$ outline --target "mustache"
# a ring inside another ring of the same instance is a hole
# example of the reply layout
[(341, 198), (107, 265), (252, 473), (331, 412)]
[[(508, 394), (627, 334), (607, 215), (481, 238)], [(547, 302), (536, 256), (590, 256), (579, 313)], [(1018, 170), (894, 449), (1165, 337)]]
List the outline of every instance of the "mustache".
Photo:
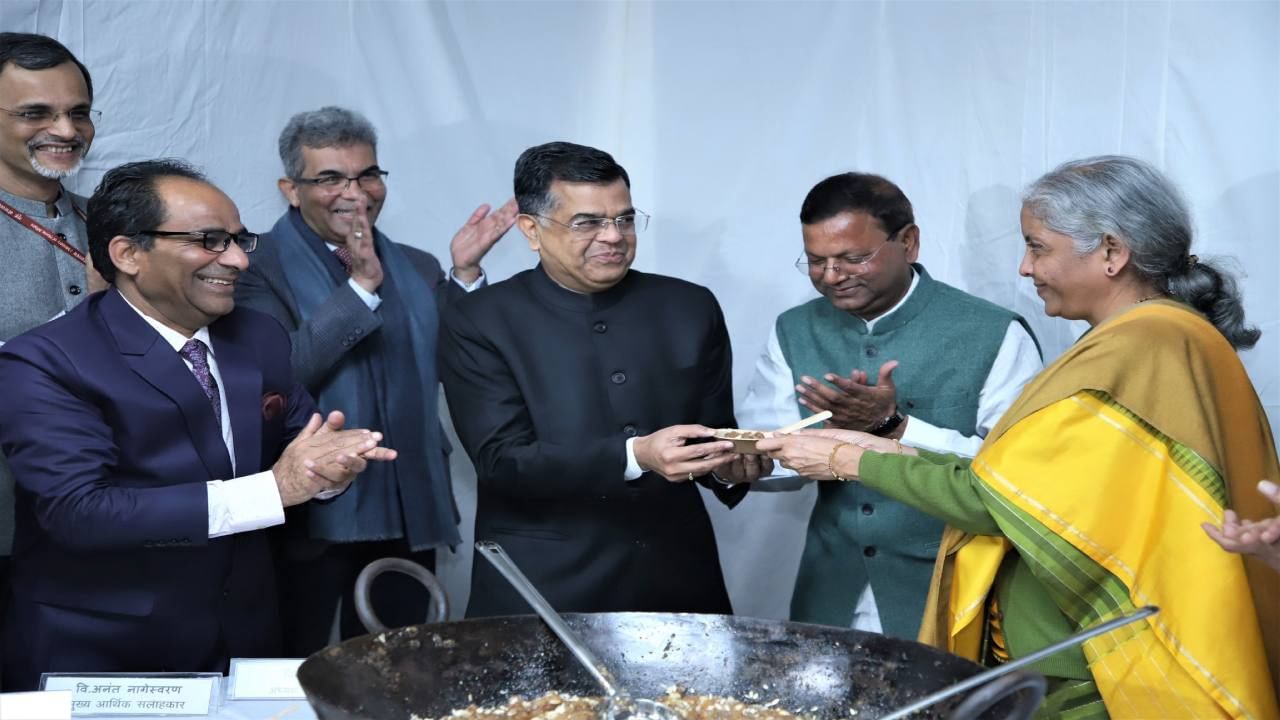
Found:
[(27, 146), (28, 152), (33, 154), (39, 146), (49, 144), (62, 145), (66, 145), (70, 144), (74, 149), (83, 154), (87, 148), (88, 142), (82, 133), (77, 132), (75, 136), (69, 139), (56, 137), (46, 131), (35, 137), (27, 142)]

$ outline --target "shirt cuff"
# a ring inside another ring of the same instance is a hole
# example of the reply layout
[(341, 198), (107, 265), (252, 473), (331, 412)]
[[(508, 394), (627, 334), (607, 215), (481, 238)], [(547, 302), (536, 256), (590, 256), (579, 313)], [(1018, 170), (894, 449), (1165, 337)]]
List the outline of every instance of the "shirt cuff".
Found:
[(377, 293), (371, 293), (363, 288), (354, 278), (348, 278), (348, 284), (371, 311), (376, 311), (380, 305), (382, 301), (380, 297)]
[(207, 482), (208, 506), (208, 538), (213, 538), (270, 527), (284, 522), (284, 512), (273, 471), (259, 473), (226, 481), (216, 480)]
[(927, 436), (930, 429), (934, 429), (932, 425), (911, 415), (903, 413), (903, 422), (900, 426), (902, 429), (902, 434), (899, 440), (902, 444), (916, 446), (911, 440), (919, 440), (923, 436)]
[(959, 454), (969, 457), (976, 455), (982, 444), (984, 438), (973, 436), (967, 436), (957, 431), (933, 425), (915, 416), (908, 416), (903, 434), (899, 440), (901, 444), (929, 451)]
[(627, 439), (625, 443), (627, 460), (627, 465), (624, 474), (624, 480), (631, 481), (638, 479), (643, 475), (643, 470), (639, 464), (634, 452), (634, 442), (638, 439), (634, 437)]
[(481, 267), (479, 275), (475, 281), (467, 283), (458, 278), (454, 273), (453, 269), (450, 270), (450, 277), (452, 281), (458, 285), (465, 291), (469, 293), (487, 285), (487, 277)]

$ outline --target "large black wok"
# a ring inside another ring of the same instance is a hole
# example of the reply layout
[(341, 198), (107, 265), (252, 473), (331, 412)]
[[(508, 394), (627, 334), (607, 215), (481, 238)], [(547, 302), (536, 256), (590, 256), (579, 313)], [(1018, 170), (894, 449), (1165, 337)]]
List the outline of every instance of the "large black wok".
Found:
[[(980, 666), (923, 645), (871, 633), (772, 620), (712, 615), (638, 613), (566, 614), (567, 623), (595, 650), (619, 681), (637, 697), (657, 697), (677, 683), (694, 692), (763, 703), (778, 699), (778, 706), (826, 720), (870, 720), (982, 670)], [(439, 718), (467, 705), (503, 705), (513, 694), (533, 698), (553, 689), (579, 695), (600, 695), (597, 687), (545, 625), (533, 615), (419, 625), (353, 639), (310, 656), (298, 670), (300, 682), (320, 720)], [(944, 702), (914, 717), (946, 718), (955, 702)], [(1006, 700), (982, 718), (1003, 718), (1011, 704)]]

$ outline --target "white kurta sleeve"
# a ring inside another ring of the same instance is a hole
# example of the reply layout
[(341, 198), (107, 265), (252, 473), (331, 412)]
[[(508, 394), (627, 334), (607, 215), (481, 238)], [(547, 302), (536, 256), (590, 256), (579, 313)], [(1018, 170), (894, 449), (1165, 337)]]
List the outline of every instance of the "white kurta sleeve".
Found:
[(970, 457), (976, 455), (985, 437), (1021, 392), (1024, 385), (1042, 369), (1042, 361), (1036, 344), (1022, 324), (1015, 320), (1010, 323), (988, 376), (980, 392), (976, 421), (976, 435), (968, 436), (954, 430), (933, 425), (917, 417), (909, 416), (903, 436), (900, 440), (903, 444), (936, 452), (953, 453)]

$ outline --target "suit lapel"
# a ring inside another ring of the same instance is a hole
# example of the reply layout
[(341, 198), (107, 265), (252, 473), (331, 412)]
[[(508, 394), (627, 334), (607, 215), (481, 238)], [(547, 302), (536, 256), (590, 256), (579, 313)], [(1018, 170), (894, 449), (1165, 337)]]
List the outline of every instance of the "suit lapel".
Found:
[(239, 475), (248, 475), (259, 471), (261, 459), (263, 376), (249, 345), (236, 335), (234, 318), (227, 317), (210, 325), (210, 334), (223, 383), (234, 440), (236, 459), (236, 470)]
[(107, 326), (114, 336), (125, 361), (137, 375), (171, 400), (183, 417), (192, 442), (211, 479), (231, 479), (232, 468), (220, 428), (209, 402), (195, 377), (177, 353), (126, 302), (114, 288), (101, 301), (101, 312)]

